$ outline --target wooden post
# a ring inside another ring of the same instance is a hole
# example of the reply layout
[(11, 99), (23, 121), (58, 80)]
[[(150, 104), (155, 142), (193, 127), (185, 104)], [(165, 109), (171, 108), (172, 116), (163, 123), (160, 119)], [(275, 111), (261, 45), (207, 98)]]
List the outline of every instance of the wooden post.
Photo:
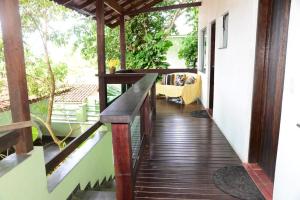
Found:
[[(10, 102), (13, 123), (14, 122), (30, 121), (30, 114), (28, 96), (26, 76), (25, 69), (24, 52), (23, 45), (21, 27), (21, 21), (19, 13), (19, 0), (0, 0), (0, 18), (2, 26), (2, 30), (4, 46), (4, 51), (6, 66), (8, 86), (9, 90)], [(30, 127), (23, 128), (19, 130), (18, 129), (19, 137), (18, 141), (16, 145), (16, 153), (19, 154), (26, 153), (32, 150), (33, 148), (32, 136)]]
[(150, 104), (150, 99), (149, 94), (145, 99), (143, 104), (141, 108), (140, 115), (141, 113), (141, 136), (145, 135), (143, 136), (149, 137), (152, 131), (151, 129), (152, 129), (151, 109)]
[(112, 139), (113, 143), (114, 161), (115, 170), (116, 188), (116, 200), (133, 200), (133, 185), (132, 162), (132, 158), (131, 139), (131, 135), (130, 128), (129, 124), (112, 124)]
[(125, 20), (123, 15), (121, 15), (120, 18), (120, 44), (121, 60), (121, 69), (124, 70), (126, 69), (126, 46), (125, 29)]
[(96, 3), (96, 13), (97, 33), (97, 47), (98, 55), (97, 53), (98, 61), (98, 71), (99, 77), (98, 75), (99, 81), (99, 92), (100, 108), (100, 112), (101, 112), (106, 108), (107, 102), (107, 90), (106, 83), (104, 78), (105, 72), (106, 74), (105, 59), (105, 28), (104, 7), (104, 0), (97, 0)]
[[(119, 32), (120, 40), (120, 45), (121, 59), (120, 57), (121, 63), (121, 69), (124, 70), (126, 69), (126, 46), (125, 29), (125, 22), (124, 15), (121, 15), (120, 18), (120, 34)], [(122, 84), (122, 93), (125, 93), (126, 91), (126, 84)]]
[(154, 83), (151, 89), (151, 106), (152, 112), (152, 116), (155, 120), (156, 114), (156, 84)]

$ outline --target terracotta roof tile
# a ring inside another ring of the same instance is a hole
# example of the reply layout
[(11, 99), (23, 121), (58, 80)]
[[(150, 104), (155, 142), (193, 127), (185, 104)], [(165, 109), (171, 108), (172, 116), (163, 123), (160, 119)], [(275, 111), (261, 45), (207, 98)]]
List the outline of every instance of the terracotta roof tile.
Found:
[(78, 85), (73, 87), (70, 91), (63, 94), (55, 97), (55, 102), (63, 102), (76, 103), (80, 103), (84, 101), (85, 99), (98, 91), (98, 86), (95, 84), (84, 84), (82, 85)]

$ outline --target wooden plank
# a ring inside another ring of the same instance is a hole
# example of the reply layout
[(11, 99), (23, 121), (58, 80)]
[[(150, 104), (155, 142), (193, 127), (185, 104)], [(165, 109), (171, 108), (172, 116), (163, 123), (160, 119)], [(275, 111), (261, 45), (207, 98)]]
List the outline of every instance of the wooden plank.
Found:
[(153, 12), (165, 11), (177, 9), (181, 9), (194, 7), (198, 7), (202, 5), (202, 2), (193, 2), (191, 3), (185, 3), (174, 5), (158, 7), (145, 8), (137, 11), (134, 11), (130, 13), (128, 13), (128, 15), (133, 16), (137, 15), (137, 14)]
[[(0, 17), (2, 28), (3, 39), (4, 45), (4, 51), (6, 67), (8, 86), (9, 90), (10, 104), (13, 122), (30, 121), (30, 114), (28, 96), (26, 76), (24, 54), (21, 27), (21, 21), (19, 13), (19, 0), (0, 0)], [(19, 135), (19, 139), (15, 149), (17, 154), (27, 153), (33, 149), (33, 144), (32, 139), (31, 128), (26, 128), (18, 130)]]
[(102, 75), (106, 73), (105, 59), (105, 35), (104, 8), (104, 0), (97, 0), (96, 3), (96, 12), (97, 32), (97, 47), (98, 67), (98, 72), (100, 76), (98, 77), (99, 83), (99, 91), (100, 107), (100, 111), (102, 111), (106, 108), (107, 100), (107, 89), (104, 78), (100, 75)]
[(126, 69), (126, 46), (125, 29), (125, 20), (123, 15), (121, 15), (120, 18), (120, 45), (121, 61), (121, 69), (124, 70)]
[(158, 75), (159, 74), (148, 74), (145, 76), (131, 87), (130, 89), (115, 101), (107, 108), (100, 114), (100, 121), (104, 123), (131, 123), (139, 111), (141, 107), (144, 100), (151, 89), (151, 88), (155, 82)]
[(130, 128), (129, 124), (112, 124), (112, 138), (113, 142), (114, 162), (115, 169), (116, 189), (116, 200), (133, 200), (133, 185), (132, 164), (132, 160), (131, 137)]
[(51, 172), (76, 149), (93, 134), (102, 124), (99, 120), (98, 122), (97, 122), (89, 128), (86, 131), (76, 138), (64, 148), (61, 152), (46, 163), (46, 166), (45, 164), (47, 174)]
[(14, 123), (7, 125), (0, 126), (0, 133), (3, 132), (15, 130), (25, 128), (27, 128), (32, 126), (32, 122), (30, 121), (26, 121), (24, 122), (20, 122)]

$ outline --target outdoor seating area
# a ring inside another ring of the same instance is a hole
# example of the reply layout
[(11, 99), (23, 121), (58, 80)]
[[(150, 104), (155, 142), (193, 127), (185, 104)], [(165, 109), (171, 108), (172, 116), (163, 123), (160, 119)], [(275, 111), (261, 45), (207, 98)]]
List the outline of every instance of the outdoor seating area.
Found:
[(170, 97), (177, 98), (175, 97), (180, 98), (183, 100), (183, 104), (190, 104), (194, 102), (198, 99), (200, 98), (201, 92), (201, 77), (199, 74), (187, 73), (174, 73), (176, 74), (171, 74), (163, 75), (163, 76), (162, 80), (157, 83), (156, 86), (156, 91), (157, 95), (163, 95), (167, 98)]

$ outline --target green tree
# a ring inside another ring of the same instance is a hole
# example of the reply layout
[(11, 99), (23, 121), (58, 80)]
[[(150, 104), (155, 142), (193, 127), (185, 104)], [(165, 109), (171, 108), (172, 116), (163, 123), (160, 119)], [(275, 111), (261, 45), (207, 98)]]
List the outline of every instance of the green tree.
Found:
[[(166, 17), (159, 13), (154, 13), (152, 14), (145, 14), (137, 16), (126, 22), (127, 63), (127, 68), (140, 68), (167, 67), (166, 56), (167, 51), (172, 44), (169, 40), (166, 39), (167, 34), (165, 33), (166, 23), (165, 25)], [(74, 45), (74, 49), (79, 49), (83, 57), (87, 60), (91, 61), (91, 63), (95, 65), (97, 60), (97, 53), (96, 22), (89, 18), (82, 18), (76, 26), (74, 31), (77, 37), (76, 41)], [(105, 45), (106, 51), (106, 61), (113, 59), (120, 59), (119, 40), (119, 27), (112, 29), (106, 26), (105, 31), (106, 41)]]
[(170, 65), (166, 61), (166, 54), (168, 50), (172, 45), (171, 41), (167, 40), (165, 30), (166, 25), (164, 23), (166, 18), (160, 13), (153, 13), (149, 14), (141, 14), (133, 18), (127, 22), (126, 28), (127, 34), (126, 33), (127, 51), (127, 68), (141, 68), (143, 69), (160, 67), (161, 68), (166, 68)]
[(51, 123), (55, 93), (57, 84), (57, 82), (62, 80), (57, 79), (56, 75), (60, 74), (62, 79), (65, 75), (66, 67), (62, 67), (63, 65), (54, 66), (49, 51), (49, 44), (55, 44), (60, 46), (64, 46), (68, 40), (69, 36), (70, 36), (68, 31), (61, 32), (57, 27), (55, 22), (65, 20), (71, 16), (70, 12), (62, 6), (59, 6), (53, 2), (48, 0), (21, 0), (21, 7), (20, 7), (25, 44), (29, 44), (31, 40), (28, 40), (32, 34), (37, 34), (43, 45), (42, 51), (43, 55), (43, 58), (35, 58), (31, 56), (27, 50), (26, 52), (26, 61), (28, 68), (27, 68), (29, 76), (29, 91), (38, 95), (49, 96), (48, 101), (47, 116), (45, 121), (42, 119), (34, 116), (42, 122), (48, 130), (54, 142), (60, 147), (64, 146), (64, 141), (70, 136), (73, 130), (70, 131), (65, 138), (61, 140), (57, 138), (52, 128), (52, 123)]
[[(74, 33), (76, 36), (76, 40), (74, 43), (74, 51), (78, 49), (80, 52), (83, 58), (91, 62), (92, 65), (96, 66), (97, 60), (97, 45), (96, 26), (96, 22), (90, 18), (85, 17), (81, 17), (77, 22), (76, 26), (74, 28)], [(120, 57), (119, 34), (119, 28), (112, 29), (108, 27), (105, 27), (105, 33), (106, 39), (105, 37), (106, 43), (105, 42), (106, 56), (106, 60), (117, 59)]]
[(187, 67), (191, 68), (195, 68), (198, 58), (198, 9), (196, 8), (191, 8), (193, 9), (189, 9), (187, 15), (187, 23), (189, 22), (193, 22), (193, 31), (186, 37), (182, 43), (182, 47), (180, 49), (178, 54), (179, 58), (184, 59), (185, 59), (185, 63)]

